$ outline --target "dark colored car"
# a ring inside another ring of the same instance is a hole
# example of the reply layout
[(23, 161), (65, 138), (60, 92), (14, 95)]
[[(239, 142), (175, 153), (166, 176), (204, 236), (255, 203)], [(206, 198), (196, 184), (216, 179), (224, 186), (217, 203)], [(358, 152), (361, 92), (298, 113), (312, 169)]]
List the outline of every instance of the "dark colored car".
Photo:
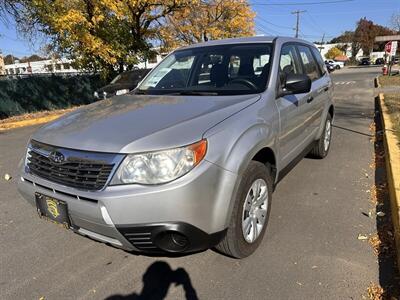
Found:
[(127, 93), (135, 88), (138, 84), (147, 74), (152, 69), (139, 69), (135, 70), (124, 72), (115, 77), (109, 84), (99, 89), (94, 92), (94, 96), (99, 99), (108, 98), (117, 95), (122, 95)]
[(371, 63), (369, 58), (365, 57), (366, 58), (362, 58), (360, 62), (361, 65), (370, 65)]
[(330, 63), (326, 61), (325, 60), (325, 64), (327, 69), (329, 73), (333, 72), (335, 70), (335, 66)]

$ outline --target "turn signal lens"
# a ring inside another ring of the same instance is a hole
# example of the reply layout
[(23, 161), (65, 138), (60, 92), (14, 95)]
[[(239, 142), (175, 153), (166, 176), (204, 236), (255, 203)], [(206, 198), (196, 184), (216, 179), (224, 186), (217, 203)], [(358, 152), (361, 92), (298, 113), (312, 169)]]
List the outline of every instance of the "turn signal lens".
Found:
[(207, 142), (206, 140), (202, 140), (198, 142), (189, 146), (189, 150), (193, 151), (194, 157), (194, 165), (196, 166), (204, 157), (206, 153), (207, 149)]

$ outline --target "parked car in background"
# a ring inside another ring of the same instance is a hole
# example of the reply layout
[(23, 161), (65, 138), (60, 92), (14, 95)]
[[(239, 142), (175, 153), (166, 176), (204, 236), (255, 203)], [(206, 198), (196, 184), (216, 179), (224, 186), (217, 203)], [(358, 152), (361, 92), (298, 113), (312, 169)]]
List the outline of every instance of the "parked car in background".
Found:
[(384, 58), (377, 58), (375, 62), (375, 65), (383, 65), (385, 62)]
[(103, 99), (111, 97), (117, 95), (122, 95), (127, 93), (135, 88), (138, 84), (147, 74), (151, 69), (138, 69), (135, 70), (124, 72), (118, 75), (107, 85), (99, 89), (94, 92), (94, 96), (98, 99)]
[(332, 65), (335, 69), (340, 69), (344, 67), (345, 66), (344, 62), (341, 62), (333, 60), (325, 60), (325, 62), (327, 62)]
[(331, 143), (334, 108), (332, 93), (333, 84), (320, 53), (312, 43), (298, 39), (282, 37), (252, 37), (236, 39), (216, 40), (180, 48), (169, 55), (152, 70), (133, 92), (80, 108), (40, 128), (29, 140), (25, 157), (20, 161), (19, 191), (43, 218), (61, 224), (80, 234), (126, 250), (149, 253), (190, 253), (216, 246), (219, 251), (236, 258), (243, 258), (252, 254), (261, 243), (269, 220), (273, 189), (304, 155), (321, 159), (328, 155)]
[(361, 65), (369, 65), (371, 64), (370, 59), (369, 57), (365, 57), (361, 59), (360, 64)]
[(335, 66), (330, 63), (327, 61), (325, 61), (325, 65), (329, 73), (333, 72), (335, 70)]

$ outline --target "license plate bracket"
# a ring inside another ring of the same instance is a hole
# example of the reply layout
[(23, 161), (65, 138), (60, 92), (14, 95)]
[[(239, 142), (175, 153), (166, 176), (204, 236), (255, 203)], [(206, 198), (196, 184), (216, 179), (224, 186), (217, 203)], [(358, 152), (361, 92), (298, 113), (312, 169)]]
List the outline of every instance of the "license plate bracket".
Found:
[(35, 193), (35, 197), (37, 210), (40, 217), (56, 223), (64, 225), (66, 228), (70, 228), (71, 224), (68, 212), (68, 207), (66, 202), (61, 200), (56, 199), (52, 197), (38, 193)]

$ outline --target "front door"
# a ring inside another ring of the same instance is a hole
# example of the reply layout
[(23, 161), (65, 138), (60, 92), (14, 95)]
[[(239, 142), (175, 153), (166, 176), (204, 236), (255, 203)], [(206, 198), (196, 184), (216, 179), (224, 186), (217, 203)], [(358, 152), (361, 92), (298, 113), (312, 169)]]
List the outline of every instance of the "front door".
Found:
[[(301, 114), (301, 104), (305, 102), (308, 94), (298, 94), (294, 95), (287, 95), (280, 97), (275, 101), (280, 115), (280, 128), (279, 139), (281, 163), (282, 169), (302, 152), (303, 141), (306, 136), (302, 123), (303, 121)], [(283, 89), (286, 76), (289, 74), (300, 74), (302, 70), (298, 57), (295, 45), (291, 44), (285, 44), (282, 48), (280, 56), (279, 74), (280, 84), (279, 89)]]

